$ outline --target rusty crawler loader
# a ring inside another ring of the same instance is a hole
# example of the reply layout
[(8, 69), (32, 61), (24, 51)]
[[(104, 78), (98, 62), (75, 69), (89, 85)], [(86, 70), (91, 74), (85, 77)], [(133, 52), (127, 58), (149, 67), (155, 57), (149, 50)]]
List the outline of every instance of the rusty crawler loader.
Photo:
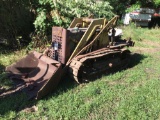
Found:
[[(18, 83), (14, 92), (20, 90), (27, 92), (31, 98), (39, 99), (46, 95), (55, 89), (62, 77), (66, 73), (78, 83), (85, 82), (91, 80), (96, 77), (112, 70), (120, 69), (128, 65), (130, 58), (130, 51), (124, 47), (134, 46), (134, 42), (131, 41), (131, 39), (127, 40), (120, 40), (115, 38), (115, 28), (118, 17), (117, 15), (108, 21), (103, 18), (98, 19), (84, 18), (75, 18), (70, 25), (68, 29), (60, 27), (52, 27), (52, 42), (51, 47), (46, 49), (43, 53), (39, 53), (35, 51), (28, 54), (28, 55), (17, 62), (7, 67), (6, 66), (6, 71), (11, 79), (15, 82)], [(111, 32), (110, 40), (108, 33), (110, 30)]]

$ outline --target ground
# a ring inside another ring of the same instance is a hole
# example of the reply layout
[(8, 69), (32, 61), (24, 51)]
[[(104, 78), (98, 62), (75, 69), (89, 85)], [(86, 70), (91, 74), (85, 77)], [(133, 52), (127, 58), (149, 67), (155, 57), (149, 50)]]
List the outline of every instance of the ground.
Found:
[[(120, 120), (129, 119), (160, 119), (160, 66), (160, 36), (158, 28), (153, 29), (141, 28), (137, 28), (133, 25), (126, 27), (122, 27), (124, 33), (124, 37), (131, 37), (135, 42), (135, 47), (129, 48), (133, 54), (131, 58), (131, 62), (128, 68), (124, 70), (108, 75), (104, 75), (99, 79), (93, 82), (88, 83), (79, 85), (67, 78), (62, 81), (55, 92), (52, 93), (43, 99), (38, 101), (26, 101), (26, 98), (24, 94), (20, 94), (4, 98), (0, 98), (0, 119), (65, 119), (122, 119)], [(0, 50), (4, 52), (0, 54), (0, 86), (8, 88), (11, 84), (6, 77), (4, 71), (5, 66), (9, 65), (15, 61), (21, 56), (25, 55), (24, 51), (11, 52)]]

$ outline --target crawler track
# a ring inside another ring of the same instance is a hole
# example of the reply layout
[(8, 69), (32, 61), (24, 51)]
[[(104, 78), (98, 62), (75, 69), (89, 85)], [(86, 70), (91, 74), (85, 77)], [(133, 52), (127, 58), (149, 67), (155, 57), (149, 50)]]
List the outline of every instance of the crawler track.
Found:
[(70, 76), (76, 81), (79, 83), (90, 81), (95, 79), (99, 77), (103, 74), (109, 73), (115, 71), (123, 69), (127, 66), (130, 60), (130, 51), (125, 49), (114, 49), (105, 48), (95, 51), (91, 52), (87, 54), (80, 55), (74, 58), (70, 64), (69, 69)]

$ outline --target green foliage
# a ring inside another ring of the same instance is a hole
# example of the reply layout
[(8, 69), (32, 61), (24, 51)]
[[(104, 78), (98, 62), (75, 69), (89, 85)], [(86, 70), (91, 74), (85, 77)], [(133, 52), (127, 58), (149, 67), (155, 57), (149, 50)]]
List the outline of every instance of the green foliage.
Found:
[(133, 3), (133, 4), (137, 4), (137, 3), (142, 7), (149, 7), (153, 8), (160, 7), (160, 0), (135, 0), (137, 1), (131, 0)]
[(114, 13), (119, 15), (124, 13), (126, 8), (127, 8), (128, 5), (130, 5), (131, 0), (106, 0), (104, 1), (108, 1), (113, 8), (114, 8), (113, 11)]
[(160, 5), (160, 0), (154, 0), (155, 6), (159, 7)]
[[(108, 1), (113, 8), (114, 8), (113, 11), (114, 13), (120, 15), (118, 14), (122, 14), (127, 11), (128, 12), (129, 12), (140, 7), (147, 7), (154, 8), (158, 7), (156, 8), (160, 7), (160, 0), (106, 0), (104, 1)], [(130, 7), (130, 8), (127, 7), (131, 6)]]
[(137, 4), (134, 4), (130, 7), (125, 10), (126, 13), (133, 12), (135, 10), (140, 9), (141, 6), (139, 2), (135, 3)]
[(92, 14), (95, 16), (93, 17), (103, 17), (110, 18), (113, 14), (111, 10), (112, 10), (112, 8), (109, 3), (110, 2), (96, 2), (93, 0), (76, 0), (71, 2), (70, 0), (63, 1), (51, 0), (39, 0), (37, 6), (38, 6), (36, 10), (37, 12), (37, 16), (35, 21), (34, 22), (35, 27), (37, 32), (40, 33), (45, 33), (49, 31), (51, 31), (51, 27), (54, 26), (62, 26), (66, 27), (70, 24), (74, 17), (86, 17)]

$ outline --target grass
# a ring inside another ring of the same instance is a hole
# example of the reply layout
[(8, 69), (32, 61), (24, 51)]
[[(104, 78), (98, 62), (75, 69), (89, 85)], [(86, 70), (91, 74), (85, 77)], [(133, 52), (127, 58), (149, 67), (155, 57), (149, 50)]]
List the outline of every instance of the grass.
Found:
[[(57, 119), (63, 119), (67, 120), (74, 119), (114, 119), (118, 119), (122, 120), (127, 119), (133, 120), (154, 119), (160, 119), (160, 66), (160, 47), (159, 49), (160, 44), (159, 29), (136, 28), (133, 26), (123, 27), (124, 35), (126, 37), (131, 37), (136, 42), (135, 47), (129, 49), (135, 53), (137, 53), (132, 56), (132, 60), (130, 64), (128, 69), (111, 74), (107, 76), (104, 76), (96, 81), (85, 84), (78, 85), (69, 79), (68, 78), (64, 79), (58, 87), (56, 91), (50, 94), (45, 98), (41, 100), (37, 101), (26, 101), (25, 95), (21, 94), (15, 96), (11, 96), (6, 98), (0, 99), (0, 119), (20, 119), (24, 120), (26, 119), (35, 120), (40, 119), (44, 120)], [(8, 80), (5, 76), (4, 70), (5, 66), (9, 65), (18, 59), (19, 59), (19, 55), (23, 56), (25, 51), (19, 51), (17, 52), (13, 52), (0, 54), (0, 85), (2, 86), (9, 87), (11, 83), (5, 82)], [(27, 107), (33, 106), (34, 105), (38, 107), (38, 111), (34, 112), (24, 112), (23, 109)]]

